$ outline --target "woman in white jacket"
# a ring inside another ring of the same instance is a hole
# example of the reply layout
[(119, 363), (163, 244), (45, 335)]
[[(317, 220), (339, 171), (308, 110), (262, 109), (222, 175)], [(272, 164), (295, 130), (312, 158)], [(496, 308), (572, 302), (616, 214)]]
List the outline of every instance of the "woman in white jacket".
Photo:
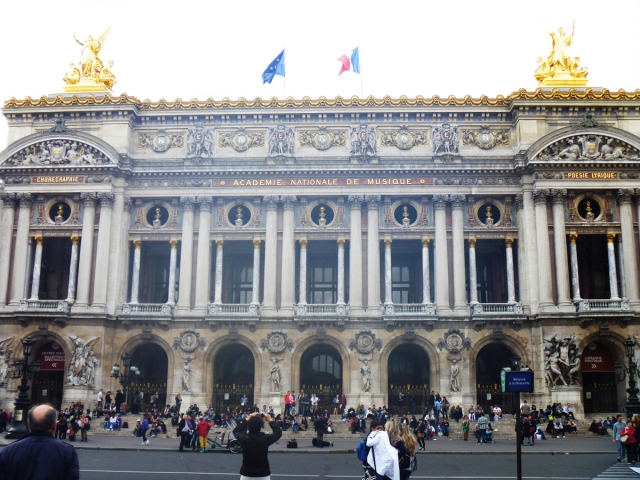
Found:
[(374, 468), (376, 472), (376, 480), (400, 480), (399, 466), (398, 461), (398, 453), (396, 449), (391, 446), (387, 432), (383, 428), (383, 424), (374, 420), (371, 425), (371, 432), (367, 438), (366, 445), (370, 448), (367, 460), (368, 464)]

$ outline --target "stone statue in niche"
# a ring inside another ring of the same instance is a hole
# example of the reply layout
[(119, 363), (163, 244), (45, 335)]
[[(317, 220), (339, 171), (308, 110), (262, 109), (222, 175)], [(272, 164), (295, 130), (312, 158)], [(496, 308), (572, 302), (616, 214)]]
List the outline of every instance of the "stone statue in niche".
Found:
[(71, 360), (68, 371), (67, 380), (67, 384), (76, 386), (83, 385), (91, 386), (94, 376), (94, 371), (97, 361), (93, 353), (93, 348), (99, 339), (97, 336), (86, 342), (76, 335), (68, 335), (74, 346)]
[(492, 208), (489, 204), (486, 207), (486, 214), (485, 225), (488, 229), (494, 225), (494, 220), (492, 216), (492, 211), (491, 213)]
[(59, 225), (63, 223), (64, 222), (63, 211), (63, 206), (61, 203), (58, 207), (57, 215), (54, 218), (54, 220), (55, 224)]
[(320, 208), (319, 219), (318, 223), (320, 227), (326, 227), (326, 210), (324, 206), (321, 206)]
[(452, 365), (450, 371), (450, 389), (452, 392), (456, 392), (460, 391), (460, 384), (459, 380), (460, 368), (457, 364), (457, 360), (453, 358)]
[(156, 207), (155, 210), (155, 217), (153, 223), (153, 228), (155, 229), (159, 229), (161, 226), (161, 219), (160, 221), (161, 213), (161, 209), (158, 207)]
[(190, 375), (192, 370), (190, 364), (190, 362), (196, 357), (192, 357), (186, 356), (188, 357), (183, 357), (184, 362), (182, 378), (182, 389), (187, 392), (191, 392), (190, 387)]
[(235, 226), (236, 229), (241, 229), (244, 225), (243, 219), (242, 208), (241, 207), (237, 207)]
[(405, 228), (410, 228), (411, 220), (410, 222), (408, 207), (407, 205), (403, 206), (403, 220), (402, 227)]
[(270, 373), (269, 377), (271, 382), (271, 393), (281, 393), (281, 381), (282, 375), (279, 363), (282, 359), (276, 358), (275, 357), (271, 359), (272, 364), (270, 369)]
[(362, 392), (366, 393), (370, 392), (371, 388), (371, 369), (369, 365), (369, 359), (365, 357), (361, 357), (360, 360), (364, 363), (360, 368), (360, 372), (362, 379)]

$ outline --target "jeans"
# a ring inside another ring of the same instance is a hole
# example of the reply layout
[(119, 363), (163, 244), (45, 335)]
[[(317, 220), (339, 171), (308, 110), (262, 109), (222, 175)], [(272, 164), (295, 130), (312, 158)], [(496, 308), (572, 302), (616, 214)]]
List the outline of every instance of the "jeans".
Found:
[(631, 462), (635, 463), (636, 462), (637, 450), (637, 444), (635, 443), (627, 443), (625, 444), (627, 455), (627, 462)]
[(141, 430), (142, 436), (142, 441), (145, 442), (147, 441), (146, 435), (147, 433), (147, 429), (143, 429)]
[(478, 437), (478, 443), (486, 443), (485, 436), (486, 438), (486, 430), (484, 429), (479, 429), (478, 432), (479, 436)]
[(448, 415), (448, 408), (447, 410), (446, 408), (442, 410), (442, 414), (444, 419), (448, 420), (449, 416)]
[(449, 436), (449, 428), (448, 426), (444, 426), (442, 427), (443, 433), (443, 435), (447, 437)]
[(317, 438), (317, 445), (315, 445), (319, 448), (323, 448), (323, 440), (324, 432), (320, 430), (316, 432)]
[(616, 440), (617, 452), (617, 456), (623, 459), (626, 457), (626, 451), (625, 444), (620, 441), (621, 440)]

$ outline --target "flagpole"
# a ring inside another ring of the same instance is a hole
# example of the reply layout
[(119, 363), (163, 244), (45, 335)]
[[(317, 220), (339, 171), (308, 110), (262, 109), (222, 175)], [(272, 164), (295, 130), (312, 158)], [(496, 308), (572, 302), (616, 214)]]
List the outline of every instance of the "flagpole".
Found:
[(287, 101), (286, 100), (286, 67), (286, 44), (284, 44), (283, 52), (284, 50), (283, 60), (285, 63), (285, 74), (283, 77), (283, 100)]
[[(359, 61), (360, 77), (361, 95), (361, 99), (363, 96), (363, 87), (362, 74), (361, 61)], [(358, 44), (358, 53), (360, 57), (360, 44)]]

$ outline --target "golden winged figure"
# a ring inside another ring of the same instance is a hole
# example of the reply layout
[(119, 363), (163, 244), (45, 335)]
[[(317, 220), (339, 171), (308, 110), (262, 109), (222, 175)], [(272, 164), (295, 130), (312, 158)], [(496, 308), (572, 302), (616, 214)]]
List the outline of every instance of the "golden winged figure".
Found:
[(99, 37), (95, 38), (90, 34), (83, 42), (78, 38), (74, 32), (73, 36), (76, 42), (82, 46), (81, 58), (77, 65), (71, 63), (71, 73), (67, 73), (63, 78), (66, 84), (65, 90), (71, 92), (88, 91), (102, 91), (111, 90), (116, 81), (115, 75), (110, 70), (114, 62), (108, 62), (108, 67), (104, 65), (99, 56), (102, 47), (112, 27), (108, 27)]

